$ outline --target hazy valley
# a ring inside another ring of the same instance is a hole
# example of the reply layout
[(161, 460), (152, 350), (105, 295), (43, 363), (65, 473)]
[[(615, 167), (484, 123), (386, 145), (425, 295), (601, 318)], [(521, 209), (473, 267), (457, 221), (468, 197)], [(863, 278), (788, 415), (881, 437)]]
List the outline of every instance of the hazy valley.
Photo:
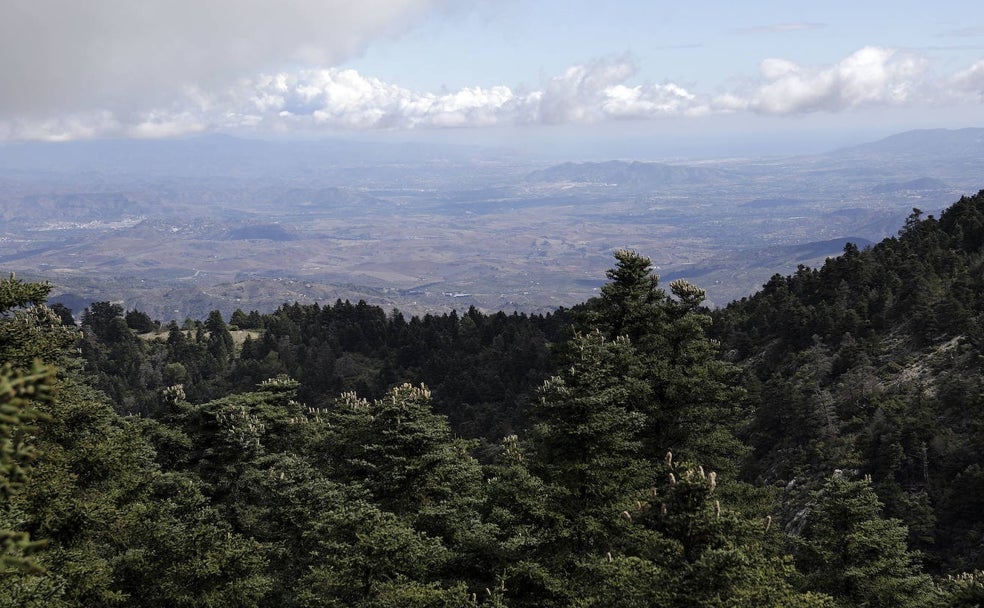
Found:
[(0, 270), (55, 283), (55, 296), (77, 311), (95, 300), (114, 300), (162, 319), (203, 318), (210, 310), (271, 309), (281, 303), (360, 299), (413, 313), (462, 309), (541, 311), (579, 302), (596, 294), (615, 249), (631, 248), (650, 256), (663, 280), (684, 277), (707, 289), (710, 303), (718, 306), (754, 292), (774, 273), (789, 274), (800, 264), (816, 266), (851, 241), (863, 246), (895, 233), (915, 206), (930, 215), (981, 186), (980, 168), (984, 166), (984, 129), (912, 131), (877, 142), (815, 156), (702, 160), (624, 161), (561, 163), (498, 150), (430, 145), (389, 145), (348, 142), (267, 142), (214, 136), (184, 140), (0, 145)]

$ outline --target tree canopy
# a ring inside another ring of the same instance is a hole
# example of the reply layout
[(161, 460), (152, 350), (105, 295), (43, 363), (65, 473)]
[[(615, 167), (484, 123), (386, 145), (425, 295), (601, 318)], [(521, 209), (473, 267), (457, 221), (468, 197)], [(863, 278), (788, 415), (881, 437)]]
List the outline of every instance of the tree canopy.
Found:
[(0, 606), (277, 606), (524, 607), (771, 606), (780, 607), (971, 606), (980, 605), (984, 491), (981, 357), (984, 346), (984, 194), (964, 198), (936, 218), (915, 212), (898, 235), (864, 251), (852, 246), (820, 267), (775, 277), (758, 293), (717, 312), (704, 309), (702, 289), (684, 280), (662, 287), (648, 257), (621, 249), (598, 297), (568, 310), (540, 316), (470, 311), (410, 318), (359, 302), (283, 306), (270, 313), (236, 311), (228, 325), (220, 313), (166, 326), (111, 302), (95, 302), (75, 320), (45, 305), (50, 286), (7, 278), (0, 283)]

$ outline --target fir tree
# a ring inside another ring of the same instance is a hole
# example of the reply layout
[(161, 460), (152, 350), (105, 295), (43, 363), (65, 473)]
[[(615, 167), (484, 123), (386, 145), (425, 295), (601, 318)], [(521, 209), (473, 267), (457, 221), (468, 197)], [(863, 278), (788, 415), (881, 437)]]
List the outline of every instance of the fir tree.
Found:
[(899, 520), (882, 518), (882, 506), (868, 480), (851, 481), (842, 474), (834, 474), (815, 495), (802, 537), (796, 541), (797, 563), (805, 575), (807, 588), (831, 594), (838, 602), (851, 606), (868, 606), (875, 608), (931, 606), (935, 600), (932, 580), (920, 571), (917, 555), (909, 551), (906, 545), (907, 530)]

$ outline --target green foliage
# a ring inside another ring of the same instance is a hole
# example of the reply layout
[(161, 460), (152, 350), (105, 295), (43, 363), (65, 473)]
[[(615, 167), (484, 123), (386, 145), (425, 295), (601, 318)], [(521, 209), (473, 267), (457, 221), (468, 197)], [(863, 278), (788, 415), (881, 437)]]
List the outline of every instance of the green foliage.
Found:
[(150, 501), (128, 504), (115, 521), (119, 533), (112, 541), (119, 551), (110, 561), (116, 585), (125, 590), (128, 604), (147, 606), (260, 606), (273, 584), (264, 571), (265, 561), (258, 542), (235, 533), (199, 491), (192, 478), (176, 475), (154, 477)]
[(602, 287), (600, 297), (590, 301), (586, 315), (586, 324), (598, 328), (608, 337), (626, 336), (635, 344), (646, 348), (665, 323), (669, 298), (658, 286), (658, 277), (652, 273), (652, 262), (647, 258), (631, 250), (620, 250), (615, 252), (617, 265), (605, 274), (611, 281)]
[(955, 576), (950, 575), (939, 585), (940, 593), (943, 597), (941, 604), (951, 608), (975, 608), (984, 605), (984, 572), (976, 571), (972, 572), (962, 573)]
[(25, 283), (11, 276), (7, 279), (0, 279), (0, 361), (21, 369), (29, 368), (36, 359), (51, 363), (64, 363), (64, 353), (78, 338), (78, 333), (74, 328), (63, 326), (61, 319), (53, 310), (45, 306), (44, 302), (50, 290), (50, 285), (37, 283)]
[(533, 437), (536, 471), (548, 485), (551, 510), (565, 518), (565, 547), (553, 550), (580, 552), (601, 550), (611, 531), (606, 529), (616, 504), (635, 489), (647, 487), (650, 482), (639, 436), (647, 420), (639, 410), (647, 395), (647, 385), (639, 380), (640, 364), (626, 338), (607, 341), (598, 331), (584, 336), (577, 335), (568, 346), (571, 367), (544, 383), (533, 411), (537, 424)]
[(50, 289), (48, 285), (21, 282), (12, 275), (7, 279), (0, 280), (0, 404), (0, 579), (9, 592), (0, 595), (0, 604), (31, 603), (52, 593), (51, 586), (36, 583), (29, 577), (43, 570), (31, 555), (43, 547), (44, 541), (32, 540), (26, 524), (28, 517), (19, 507), (18, 501), (34, 471), (32, 464), (39, 452), (34, 435), (47, 416), (38, 408), (51, 401), (55, 382), (54, 368), (44, 363), (40, 357), (46, 356), (48, 362), (58, 358), (58, 351), (72, 341), (71, 334), (61, 331), (59, 319), (43, 303)]
[[(339, 301), (332, 305), (285, 305), (271, 314), (234, 312), (233, 324), (241, 329), (261, 330), (258, 336), (251, 333), (237, 349), (221, 316), (214, 310), (205, 323), (170, 324), (160, 340), (137, 341), (119, 331), (107, 342), (94, 331), (87, 332), (82, 354), (100, 389), (108, 393), (123, 411), (150, 413), (159, 390), (180, 382), (190, 402), (200, 403), (248, 390), (265, 379), (284, 372), (302, 383), (298, 394), (304, 402), (324, 406), (341, 393), (354, 391), (373, 400), (400, 383), (424, 383), (433, 388), (435, 410), (447, 416), (455, 432), (492, 441), (527, 426), (525, 402), (553, 368), (547, 342), (562, 339), (567, 329), (562, 312), (544, 317), (506, 314), (485, 315), (473, 309), (460, 317), (455, 313), (407, 320), (396, 311), (388, 316), (376, 307)], [(185, 371), (177, 376), (175, 364)]]
[(698, 307), (705, 297), (702, 290), (684, 281), (675, 281), (670, 285), (675, 300), (658, 287), (658, 278), (652, 273), (652, 261), (634, 251), (616, 251), (617, 267), (608, 272), (611, 282), (602, 288), (600, 297), (590, 300), (580, 316), (583, 326), (600, 331), (610, 339), (627, 337), (640, 364), (638, 380), (648, 384), (647, 393), (638, 395), (640, 411), (646, 419), (640, 438), (647, 453), (654, 456), (668, 449), (685, 458), (704, 463), (729, 476), (734, 476), (748, 449), (734, 436), (744, 422), (743, 393), (738, 384), (738, 369), (722, 361), (718, 355), (718, 345), (705, 334), (712, 318)]
[[(449, 590), (440, 588), (437, 584), (424, 582), (446, 557), (446, 551), (439, 541), (422, 535), (403, 524), (393, 515), (378, 511), (365, 504), (349, 503), (324, 515), (320, 525), (329, 527), (321, 532), (318, 547), (325, 560), (313, 567), (303, 580), (303, 590), (297, 595), (300, 606), (375, 606), (379, 601), (391, 604), (401, 597), (418, 605), (442, 605), (449, 600)], [(459, 588), (456, 595), (463, 596), (463, 590)]]
[[(5, 363), (0, 374), (2, 467), (0, 471), (0, 526), (3, 530), (3, 565), (0, 569), (0, 606), (207, 605), (256, 605), (270, 585), (262, 574), (263, 558), (252, 543), (234, 534), (205, 500), (193, 478), (159, 472), (153, 448), (141, 434), (148, 425), (121, 418), (98, 394), (81, 381), (67, 349), (77, 334), (52, 318), (39, 302), (49, 288), (11, 282), (2, 284), (6, 305), (29, 305), (24, 310), (4, 310), (0, 330), (6, 355), (17, 361), (38, 353), (66, 364), (56, 381), (52, 367), (37, 361), (30, 372), (18, 372)], [(114, 307), (95, 307), (97, 313), (106, 312), (101, 328), (106, 336), (118, 331)]]
[(525, 451), (518, 437), (513, 435), (503, 439), (500, 452), (487, 470), (486, 498), (483, 507), (483, 519), (495, 530), (483, 556), (489, 571), (498, 573), (497, 582), (486, 595), (496, 602), (504, 601), (502, 588), (507, 582), (509, 589), (509, 606), (546, 606), (564, 584), (563, 578), (550, 570), (541, 563), (549, 553), (549, 547), (564, 530), (564, 518), (552, 510), (552, 501), (542, 480), (531, 473)]
[(7, 315), (15, 309), (40, 306), (44, 304), (52, 287), (45, 283), (27, 283), (18, 279), (12, 273), (8, 278), (0, 279), (0, 314)]
[[(984, 533), (981, 517), (984, 495), (974, 468), (983, 462), (980, 360), (984, 347), (981, 330), (984, 311), (984, 192), (961, 199), (935, 218), (914, 210), (900, 234), (863, 251), (852, 245), (818, 269), (800, 268), (793, 276), (775, 276), (758, 293), (717, 312), (711, 331), (746, 370), (755, 400), (755, 415), (747, 436), (756, 453), (744, 474), (765, 484), (815, 487), (834, 469), (856, 470), (872, 476), (887, 516), (901, 518), (909, 529), (908, 543), (925, 554), (926, 568), (935, 573), (970, 571), (984, 566), (979, 549)], [(804, 495), (792, 490), (783, 496), (783, 511), (790, 515), (804, 508)]]
[(205, 325), (208, 335), (205, 348), (207, 355), (206, 363), (209, 375), (217, 375), (228, 369), (234, 359), (234, 341), (219, 311), (211, 311)]
[(908, 550), (906, 544), (907, 531), (899, 520), (881, 518), (882, 506), (868, 481), (850, 481), (840, 473), (831, 477), (815, 495), (801, 539), (797, 539), (797, 561), (803, 570), (809, 588), (828, 593), (844, 605), (880, 607), (930, 606), (935, 600), (931, 578), (920, 572), (917, 555)]
[(23, 571), (37, 570), (37, 566), (29, 554), (39, 549), (44, 544), (30, 539), (28, 532), (16, 529), (24, 523), (19, 520), (23, 517), (12, 506), (12, 499), (30, 478), (32, 461), (38, 456), (30, 434), (37, 430), (36, 424), (44, 418), (36, 409), (35, 404), (50, 401), (52, 387), (54, 383), (53, 370), (36, 362), (33, 369), (26, 373), (16, 372), (7, 363), (0, 368), (0, 581), (12, 570)]
[[(727, 607), (970, 606), (980, 604), (979, 574), (931, 581), (912, 546), (923, 549), (936, 573), (979, 570), (984, 488), (980, 319), (984, 318), (984, 197), (978, 194), (934, 218), (914, 215), (899, 236), (865, 252), (852, 247), (820, 269), (772, 279), (761, 293), (716, 314), (702, 309), (703, 290), (679, 280), (663, 292), (647, 258), (621, 250), (600, 296), (569, 312), (539, 317), (469, 312), (408, 319), (365, 304), (285, 305), (270, 314), (236, 312), (233, 324), (258, 330), (238, 350), (221, 315), (169, 326), (166, 336), (147, 342), (134, 335), (149, 320), (110, 303), (94, 303), (83, 316), (84, 375), (74, 355), (79, 333), (43, 305), (48, 286), (0, 280), (0, 420), (0, 606), (294, 606)], [(872, 475), (876, 483), (825, 476), (835, 466)]]
[(155, 461), (155, 451), (142, 435), (143, 425), (120, 417), (86, 386), (62, 379), (57, 399), (45, 408), (50, 420), (43, 425), (39, 447), (45, 455), (34, 467), (34, 482), (18, 495), (18, 506), (28, 523), (49, 545), (37, 558), (47, 577), (63, 590), (63, 600), (72, 605), (102, 606), (120, 602), (136, 605), (202, 606), (236, 597), (235, 605), (255, 605), (269, 585), (262, 577), (263, 556), (257, 554), (253, 544), (236, 535), (209, 504), (194, 478), (176, 474), (161, 474)]
[(124, 319), (124, 310), (121, 305), (104, 301), (93, 303), (82, 312), (82, 325), (89, 328), (101, 340), (108, 342), (114, 342), (126, 334), (127, 325)]
[(578, 586), (570, 604), (576, 606), (749, 606), (833, 606), (830, 598), (821, 594), (799, 592), (793, 585), (796, 575), (791, 560), (775, 552), (770, 535), (771, 519), (751, 520), (722, 506), (716, 490), (716, 475), (700, 467), (674, 464), (668, 454), (667, 462), (660, 466), (655, 484), (617, 516), (621, 532), (609, 539), (610, 551), (582, 555), (577, 561), (574, 580)]
[(129, 328), (139, 333), (146, 333), (151, 332), (157, 329), (157, 324), (155, 324), (148, 314), (137, 310), (129, 310), (124, 316), (124, 320)]

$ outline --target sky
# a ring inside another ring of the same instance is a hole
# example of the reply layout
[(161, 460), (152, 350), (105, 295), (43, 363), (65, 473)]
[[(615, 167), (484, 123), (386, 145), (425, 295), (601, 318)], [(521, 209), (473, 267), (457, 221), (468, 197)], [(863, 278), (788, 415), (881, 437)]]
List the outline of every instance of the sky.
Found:
[(345, 137), (479, 143), (614, 156), (789, 151), (853, 143), (913, 128), (984, 127), (984, 3), (962, 0), (797, 2), (754, 0), (739, 2), (632, 0), (209, 0), (4, 0), (0, 5), (0, 141), (177, 137), (211, 132), (270, 138)]

